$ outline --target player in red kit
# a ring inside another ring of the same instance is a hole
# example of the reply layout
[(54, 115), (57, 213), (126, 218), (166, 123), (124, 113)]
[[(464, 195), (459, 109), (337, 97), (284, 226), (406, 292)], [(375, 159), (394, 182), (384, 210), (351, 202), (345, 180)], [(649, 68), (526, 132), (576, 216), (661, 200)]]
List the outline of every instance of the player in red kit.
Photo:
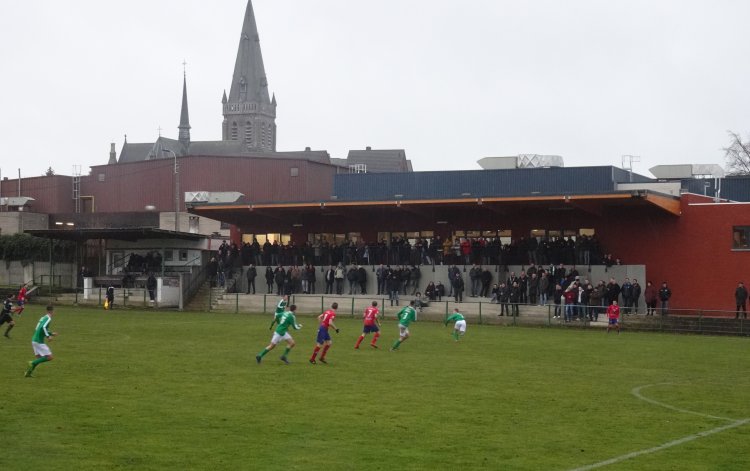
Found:
[(372, 306), (365, 309), (363, 317), (364, 326), (363, 328), (363, 332), (359, 337), (354, 348), (358, 350), (361, 343), (367, 334), (373, 332), (374, 336), (370, 345), (372, 348), (378, 348), (376, 344), (377, 340), (380, 336), (379, 329), (380, 322), (378, 318), (379, 312), (377, 305), (377, 301), (373, 301)]
[(618, 335), (620, 332), (620, 327), (619, 323), (620, 311), (617, 300), (613, 300), (611, 305), (608, 307), (607, 312), (608, 318), (609, 320), (606, 332), (609, 333), (611, 327), (613, 326), (617, 329)]
[(24, 309), (25, 304), (27, 300), (27, 288), (26, 284), (21, 285), (21, 286), (16, 299), (17, 301), (17, 307), (15, 310), (16, 315), (20, 316)]
[(338, 304), (334, 302), (331, 306), (331, 309), (327, 310), (322, 314), (317, 317), (320, 322), (319, 329), (317, 335), (316, 345), (309, 361), (312, 364), (316, 364), (316, 358), (322, 347), (322, 352), (320, 358), (320, 362), (325, 364), (326, 363), (325, 357), (332, 343), (328, 328), (333, 328), (338, 333), (339, 331), (334, 322), (336, 315), (336, 309), (338, 308)]

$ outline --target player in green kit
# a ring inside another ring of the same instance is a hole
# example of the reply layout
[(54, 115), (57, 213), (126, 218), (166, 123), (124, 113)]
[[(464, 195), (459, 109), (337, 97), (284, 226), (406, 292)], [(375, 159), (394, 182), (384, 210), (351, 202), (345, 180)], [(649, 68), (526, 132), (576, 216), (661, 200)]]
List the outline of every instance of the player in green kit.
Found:
[(284, 313), (289, 302), (289, 295), (284, 295), (283, 297), (277, 304), (274, 315), (274, 319), (270, 325), (269, 330), (272, 330), (274, 325), (279, 322), (280, 318)]
[(454, 313), (449, 317), (444, 322), (447, 327), (449, 322), (455, 321), (454, 329), (452, 335), (455, 341), (457, 342), (459, 341), (459, 337), (464, 335), (466, 331), (466, 321), (464, 316), (460, 313), (458, 308), (454, 308)]
[(399, 320), (399, 333), (400, 331), (399, 339), (395, 341), (390, 351), (396, 351), (399, 347), (410, 335), (408, 327), (412, 321), (416, 320), (415, 300), (411, 300), (409, 305), (403, 308), (398, 312), (397, 317)]
[(290, 350), (296, 345), (292, 337), (288, 331), (290, 327), (298, 331), (302, 326), (301, 324), (297, 324), (294, 314), (296, 310), (296, 305), (291, 305), (288, 310), (278, 317), (278, 325), (268, 346), (261, 351), (256, 357), (257, 364), (260, 364), (263, 357), (270, 351), (274, 349), (281, 340), (285, 340), (287, 344), (284, 353), (280, 358), (284, 363), (289, 364), (288, 357)]
[(25, 377), (31, 377), (34, 370), (39, 364), (53, 360), (53, 356), (51, 351), (45, 341), (53, 336), (57, 336), (57, 332), (50, 332), (49, 328), (54, 311), (53, 306), (49, 305), (47, 308), (47, 313), (39, 320), (32, 338), (32, 345), (36, 358), (28, 363), (28, 367), (25, 373)]

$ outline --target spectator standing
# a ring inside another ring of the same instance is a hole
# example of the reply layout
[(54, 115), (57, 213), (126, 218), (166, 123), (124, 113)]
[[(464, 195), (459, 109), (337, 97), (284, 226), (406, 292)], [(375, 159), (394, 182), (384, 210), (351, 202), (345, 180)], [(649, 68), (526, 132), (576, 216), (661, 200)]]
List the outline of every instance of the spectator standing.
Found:
[(335, 270), (333, 266), (329, 266), (329, 269), (325, 273), (324, 278), (326, 286), (325, 294), (333, 294), (333, 287), (335, 280)]
[(336, 284), (336, 294), (341, 295), (343, 291), (343, 285), (345, 274), (345, 270), (342, 264), (339, 263), (336, 268), (334, 276)]
[(637, 315), (639, 308), (639, 299), (641, 295), (642, 290), (639, 284), (637, 279), (633, 279), (632, 288), (632, 305), (633, 313)]
[(268, 267), (267, 265), (265, 273), (265, 278), (267, 286), (267, 294), (272, 294), (273, 292), (274, 278), (274, 274), (272, 269), (269, 265)]
[(554, 318), (556, 319), (560, 318), (562, 314), (562, 310), (563, 290), (559, 283), (555, 285), (555, 290), (553, 294), (554, 312)]
[(383, 295), (386, 291), (387, 274), (388, 272), (381, 262), (376, 271), (377, 285), (377, 295)]
[(740, 314), (740, 311), (742, 311), (744, 320), (747, 316), (746, 304), (748, 297), (748, 291), (744, 285), (743, 281), (740, 281), (735, 291), (736, 309), (736, 318), (739, 318)]
[(156, 294), (157, 285), (157, 281), (153, 273), (154, 272), (150, 272), (146, 282), (146, 287), (149, 294), (150, 303), (154, 303)]
[(453, 289), (455, 302), (458, 303), (462, 302), (463, 300), (464, 282), (460, 272), (456, 273), (452, 282)]
[(663, 282), (661, 287), (659, 291), (659, 298), (661, 302), (661, 315), (668, 315), (669, 305), (669, 301), (671, 297), (672, 293), (670, 288), (668, 287), (667, 282)]
[(367, 275), (367, 271), (363, 266), (359, 266), (357, 270), (357, 281), (359, 285), (360, 290), (360, 294), (366, 294)]
[(505, 283), (501, 283), (498, 288), (498, 301), (501, 305), (501, 311), (499, 316), (503, 316), (506, 314), (510, 315), (509, 303), (510, 295), (509, 289)]
[(286, 273), (283, 267), (279, 265), (274, 272), (274, 280), (276, 284), (277, 288), (277, 295), (281, 296), (283, 294), (284, 282), (286, 277)]
[(646, 315), (654, 315), (656, 307), (658, 295), (656, 287), (652, 283), (651, 281), (647, 281), (647, 284), (644, 293), (644, 298), (646, 305)]
[(476, 297), (481, 288), (481, 275), (482, 271), (480, 267), (475, 264), (469, 271), (469, 276), (471, 284), (471, 297)]
[(621, 287), (621, 293), (623, 302), (624, 310), (624, 314), (630, 314), (630, 309), (632, 306), (632, 302), (633, 288), (632, 284), (629, 279), (630, 278), (625, 278), (625, 279)]
[(548, 300), (548, 295), (550, 284), (549, 276), (547, 272), (543, 272), (539, 280), (539, 305), (546, 305)]
[(250, 264), (246, 274), (248, 283), (247, 286), (246, 294), (250, 294), (251, 286), (252, 288), (252, 294), (256, 294), (255, 278), (257, 277), (257, 270), (254, 264)]

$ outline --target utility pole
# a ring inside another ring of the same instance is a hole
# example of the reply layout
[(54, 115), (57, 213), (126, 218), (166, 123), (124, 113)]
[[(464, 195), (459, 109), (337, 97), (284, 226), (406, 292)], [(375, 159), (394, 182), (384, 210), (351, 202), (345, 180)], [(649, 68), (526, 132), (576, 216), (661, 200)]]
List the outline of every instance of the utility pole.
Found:
[(163, 152), (168, 152), (172, 154), (174, 158), (174, 196), (175, 224), (174, 231), (178, 232), (180, 227), (179, 224), (179, 214), (180, 210), (179, 193), (179, 175), (178, 168), (177, 157), (175, 152), (169, 149), (162, 149)]

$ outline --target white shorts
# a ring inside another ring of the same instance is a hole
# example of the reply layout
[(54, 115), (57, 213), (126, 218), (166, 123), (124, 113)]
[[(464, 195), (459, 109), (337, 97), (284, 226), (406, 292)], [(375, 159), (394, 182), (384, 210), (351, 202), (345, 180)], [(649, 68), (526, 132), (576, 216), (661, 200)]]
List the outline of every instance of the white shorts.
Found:
[(52, 353), (48, 345), (44, 343), (40, 343), (34, 342), (32, 340), (32, 347), (35, 355), (42, 356), (47, 356), (52, 355)]
[(463, 333), (467, 332), (466, 331), (466, 327), (467, 325), (465, 320), (458, 320), (460, 321), (456, 321), (455, 325), (454, 330), (458, 330)]
[(271, 340), (271, 344), (275, 345), (282, 341), (283, 340), (293, 340), (292, 336), (287, 332), (282, 336), (275, 332), (274, 332), (273, 336)]
[(408, 327), (399, 324), (399, 329), (401, 338), (409, 335), (409, 331)]

